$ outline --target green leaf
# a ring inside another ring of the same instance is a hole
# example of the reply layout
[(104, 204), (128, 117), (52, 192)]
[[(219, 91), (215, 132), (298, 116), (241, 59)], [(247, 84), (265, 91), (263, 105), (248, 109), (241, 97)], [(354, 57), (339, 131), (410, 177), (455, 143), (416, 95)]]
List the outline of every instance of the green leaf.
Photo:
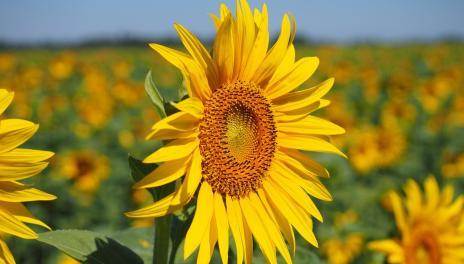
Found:
[[(128, 161), (131, 172), (131, 175), (134, 181), (137, 182), (144, 178), (147, 174), (153, 171), (159, 165), (155, 164), (148, 164), (144, 163), (140, 160), (135, 158), (130, 155), (128, 157)], [(155, 199), (157, 196), (155, 190), (155, 189), (151, 188), (147, 189), (152, 195)]]
[(79, 261), (87, 263), (99, 263), (97, 264), (113, 263), (118, 264), (131, 263), (140, 264), (144, 262), (139, 256), (126, 246), (117, 241), (102, 234), (85, 230), (57, 230), (39, 234), (38, 240), (56, 248)]
[(153, 255), (153, 250), (154, 228), (152, 227), (145, 228), (131, 228), (113, 233), (112, 232), (111, 237), (129, 247), (138, 255), (143, 259), (145, 263), (151, 263)]
[(165, 110), (164, 107), (164, 100), (158, 89), (154, 83), (152, 77), (151, 71), (149, 71), (145, 79), (145, 90), (146, 92), (149, 96), (151, 100), (154, 105), (156, 110), (160, 117), (161, 118), (165, 118), (166, 116)]

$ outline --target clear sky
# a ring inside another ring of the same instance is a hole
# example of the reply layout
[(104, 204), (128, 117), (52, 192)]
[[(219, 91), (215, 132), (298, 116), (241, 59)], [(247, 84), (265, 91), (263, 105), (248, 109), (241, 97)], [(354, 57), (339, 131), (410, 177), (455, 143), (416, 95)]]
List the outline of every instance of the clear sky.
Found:
[[(39, 41), (70, 42), (101, 37), (120, 37), (125, 35), (147, 37), (154, 40), (168, 36), (174, 36), (172, 22), (179, 22), (201, 37), (213, 36), (214, 28), (208, 16), (212, 12), (217, 13), (220, 1), (204, 0), (132, 0), (0, 0), (0, 40), (19, 42), (35, 42)], [(282, 14), (288, 11), (294, 14), (297, 24), (297, 35), (320, 40), (343, 42), (360, 40), (403, 41), (415, 39), (434, 39), (452, 35), (464, 38), (464, 0), (323, 0), (319, 1), (305, 0), (271, 0), (267, 1), (257, 0), (250, 0), (250, 4), (254, 7), (260, 6), (263, 2), (267, 2), (270, 12), (270, 23), (272, 34), (277, 32)], [(228, 6), (234, 6), (234, 1), (226, 0)]]

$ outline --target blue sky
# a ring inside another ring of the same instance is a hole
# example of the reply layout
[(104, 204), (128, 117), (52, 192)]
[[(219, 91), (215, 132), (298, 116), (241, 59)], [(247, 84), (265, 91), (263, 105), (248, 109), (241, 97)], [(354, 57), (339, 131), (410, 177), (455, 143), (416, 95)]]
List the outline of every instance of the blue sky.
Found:
[[(19, 42), (35, 42), (39, 41), (70, 42), (100, 37), (120, 37), (126, 35), (147, 37), (154, 40), (167, 36), (174, 36), (172, 22), (179, 22), (201, 37), (213, 36), (214, 28), (208, 16), (211, 11), (217, 13), (220, 1), (202, 0), (172, 0), (166, 1), (144, 0), (111, 0), (82, 0), (78, 1), (48, 0), (12, 0), (0, 2), (0, 40)], [(434, 39), (451, 35), (464, 37), (464, 1), (460, 0), (402, 0), (380, 0), (374, 1), (362, 0), (327, 0), (323, 1), (299, 0), (286, 1), (282, 0), (250, 0), (250, 4), (255, 7), (265, 2), (269, 5), (271, 31), (275, 34), (278, 30), (282, 14), (288, 11), (294, 14), (297, 24), (298, 35), (320, 40), (343, 42), (361, 40), (396, 41), (405, 41), (415, 39)], [(222, 1), (234, 7), (234, 1)]]

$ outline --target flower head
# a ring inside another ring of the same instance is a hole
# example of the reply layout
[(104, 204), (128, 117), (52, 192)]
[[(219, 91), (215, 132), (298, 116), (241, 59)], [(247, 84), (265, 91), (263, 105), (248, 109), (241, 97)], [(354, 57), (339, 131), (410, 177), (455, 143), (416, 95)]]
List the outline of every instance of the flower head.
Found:
[(386, 254), (390, 263), (463, 263), (464, 257), (461, 253), (464, 249), (464, 212), (463, 208), (464, 198), (461, 196), (453, 201), (453, 187), (447, 186), (441, 192), (435, 178), (431, 177), (426, 179), (424, 186), (426, 191), (423, 196), (418, 185), (415, 181), (409, 180), (404, 189), (407, 196), (402, 200), (400, 195), (394, 192), (390, 193), (390, 198), (397, 226), (401, 237), (371, 242), (368, 246), (372, 249)]
[(188, 257), (199, 247), (198, 261), (207, 263), (217, 242), (223, 263), (228, 263), (229, 230), (235, 240), (238, 262), (251, 263), (253, 236), (268, 262), (276, 264), (276, 248), (287, 262), (291, 262), (291, 255), (286, 247), (285, 239), (295, 253), (295, 240), (293, 229), (297, 230), (305, 240), (317, 247), (317, 242), (312, 229), (312, 216), (322, 222), (322, 217), (310, 196), (323, 200), (332, 200), (331, 196), (321, 182), (318, 176), (327, 177), (328, 173), (323, 167), (300, 151), (328, 152), (345, 156), (329, 142), (329, 136), (344, 133), (344, 129), (326, 120), (310, 115), (314, 111), (330, 104), (323, 97), (333, 85), (333, 78), (311, 88), (294, 91), (310, 77), (318, 66), (318, 58), (306, 57), (295, 61), (295, 50), (292, 43), (295, 35), (295, 22), (288, 14), (284, 15), (280, 35), (274, 45), (269, 50), (268, 13), (266, 5), (253, 13), (246, 1), (239, 1), (235, 17), (226, 5), (221, 5), (220, 16), (212, 15), (217, 31), (211, 53), (183, 26), (176, 24), (175, 28), (188, 53), (182, 52), (156, 44), (149, 45), (182, 72), (189, 97), (174, 106), (180, 111), (169, 116), (154, 125), (148, 139), (171, 140), (168, 144), (147, 157), (145, 163), (164, 163), (135, 185), (138, 189), (160, 186), (178, 180), (179, 184), (175, 192), (147, 207), (127, 214), (131, 217), (158, 217), (174, 212), (190, 202), (198, 190), (195, 215), (185, 238), (184, 258)]

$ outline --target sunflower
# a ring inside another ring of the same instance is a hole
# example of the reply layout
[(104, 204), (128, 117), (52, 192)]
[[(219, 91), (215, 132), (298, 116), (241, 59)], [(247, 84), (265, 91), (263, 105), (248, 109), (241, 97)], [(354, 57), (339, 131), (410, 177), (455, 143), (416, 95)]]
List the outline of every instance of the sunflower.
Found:
[[(38, 125), (32, 123), (28, 121), (19, 119), (0, 119), (0, 233), (14, 235), (26, 239), (34, 239), (39, 236), (25, 224), (35, 224), (50, 229), (46, 224), (34, 217), (21, 202), (26, 202), (42, 200), (51, 200), (56, 199), (56, 197), (17, 181), (31, 177), (37, 174), (47, 167), (48, 163), (47, 161), (53, 154), (52, 152), (18, 148), (17, 147), (29, 139), (38, 130)], [(13, 100), (14, 94), (4, 89), (0, 89), (0, 116)], [(0, 237), (0, 263), (15, 263), (14, 259), (6, 244)]]
[(420, 188), (415, 181), (409, 180), (405, 186), (406, 199), (403, 202), (399, 194), (392, 192), (389, 195), (398, 229), (400, 233), (400, 238), (389, 239), (371, 242), (368, 248), (388, 254), (388, 263), (464, 263), (464, 257), (464, 212), (463, 208), (464, 198), (461, 196), (453, 201), (453, 195), (454, 191), (452, 186), (447, 186), (441, 193), (435, 178), (430, 177), (425, 180), (425, 195), (421, 194)]
[(329, 264), (347, 264), (352, 262), (361, 252), (363, 248), (363, 244), (364, 238), (362, 234), (358, 233), (351, 233), (344, 238), (333, 238), (328, 240), (324, 242), (321, 248), (323, 253), (327, 258)]
[(312, 216), (322, 222), (322, 216), (310, 196), (329, 202), (332, 198), (318, 177), (329, 177), (326, 169), (299, 150), (343, 154), (329, 142), (329, 136), (344, 133), (344, 129), (326, 120), (310, 115), (314, 111), (330, 104), (327, 100), (321, 99), (332, 87), (334, 80), (330, 79), (310, 89), (294, 91), (310, 77), (318, 66), (318, 58), (306, 57), (295, 61), (295, 50), (292, 44), (295, 32), (295, 22), (287, 13), (283, 17), (280, 34), (273, 47), (269, 49), (268, 12), (266, 5), (253, 13), (245, 0), (239, 1), (235, 18), (225, 4), (221, 5), (220, 16), (212, 15), (217, 31), (211, 54), (184, 26), (174, 24), (188, 54), (156, 44), (149, 45), (182, 72), (189, 97), (174, 105), (180, 111), (163, 119), (154, 125), (147, 139), (170, 140), (168, 144), (145, 158), (144, 163), (164, 163), (135, 185), (136, 188), (152, 188), (178, 180), (178, 188), (171, 194), (147, 207), (128, 213), (128, 217), (160, 217), (178, 210), (191, 201), (197, 191), (196, 209), (193, 221), (185, 237), (184, 258), (188, 257), (199, 247), (198, 262), (208, 263), (217, 242), (223, 263), (228, 263), (229, 229), (235, 241), (238, 262), (251, 263), (254, 238), (269, 263), (276, 263), (276, 248), (288, 264), (292, 261), (285, 239), (295, 253), (294, 227), (311, 245), (318, 245), (312, 229)]
[(59, 162), (59, 171), (62, 176), (73, 181), (75, 189), (80, 192), (91, 194), (98, 190), (101, 181), (105, 180), (109, 174), (109, 162), (107, 157), (90, 150), (79, 150), (81, 151), (76, 151), (63, 155)]

